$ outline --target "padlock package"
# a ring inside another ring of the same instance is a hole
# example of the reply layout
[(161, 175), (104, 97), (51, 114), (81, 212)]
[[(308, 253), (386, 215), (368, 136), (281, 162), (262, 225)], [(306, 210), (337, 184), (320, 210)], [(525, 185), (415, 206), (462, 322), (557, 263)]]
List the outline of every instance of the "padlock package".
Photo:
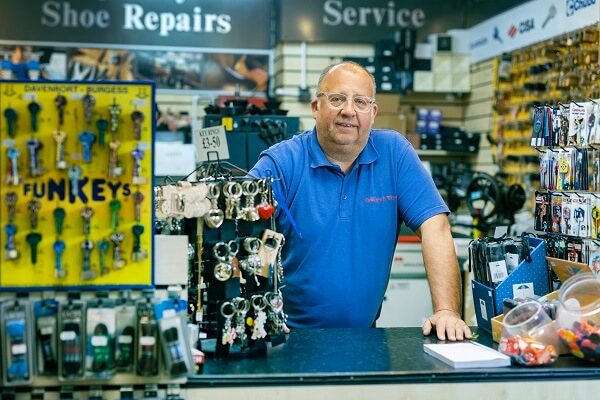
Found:
[(180, 377), (190, 375), (195, 371), (186, 321), (187, 303), (185, 300), (177, 299), (166, 299), (155, 306), (156, 317), (159, 325), (165, 370), (172, 378)]
[(115, 370), (118, 372), (133, 372), (135, 367), (135, 349), (136, 327), (136, 306), (134, 300), (127, 298), (122, 298), (117, 301), (116, 312), (115, 343), (114, 350)]
[(58, 358), (57, 354), (58, 332), (58, 316), (59, 304), (57, 300), (45, 299), (34, 303), (35, 335), (35, 348), (37, 375), (44, 376), (56, 376), (58, 372)]
[(85, 329), (85, 312), (86, 306), (85, 302), (75, 299), (70, 299), (66, 302), (60, 304), (59, 313), (59, 380), (78, 380), (83, 379), (85, 370), (84, 365)]
[(113, 377), (114, 373), (114, 343), (116, 318), (114, 300), (103, 298), (89, 300), (87, 307), (86, 330), (87, 337), (86, 344), (86, 377), (92, 379), (109, 379)]
[(16, 299), (3, 302), (0, 311), (0, 318), (2, 325), (1, 345), (2, 363), (2, 381), (4, 386), (9, 386), (26, 385), (32, 383), (33, 371), (32, 336), (32, 319), (29, 300), (24, 299)]
[(159, 374), (159, 356), (158, 345), (159, 337), (157, 324), (154, 307), (155, 303), (152, 296), (148, 296), (137, 303), (136, 314), (137, 312), (137, 325), (136, 329), (137, 333), (136, 370), (137, 375), (142, 376), (155, 376)]

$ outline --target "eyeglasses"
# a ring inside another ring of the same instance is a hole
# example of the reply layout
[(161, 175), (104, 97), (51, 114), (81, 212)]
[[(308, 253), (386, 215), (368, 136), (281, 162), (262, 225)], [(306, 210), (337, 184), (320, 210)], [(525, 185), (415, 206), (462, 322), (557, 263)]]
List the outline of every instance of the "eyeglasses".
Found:
[[(317, 93), (316, 97), (325, 96), (327, 100), (326, 102), (329, 107), (333, 109), (343, 109), (346, 105), (348, 100), (348, 96), (342, 93), (338, 93), (320, 92), (322, 93)], [(372, 108), (372, 104), (375, 104), (375, 99), (365, 96), (353, 96), (352, 101), (354, 110), (358, 112), (365, 113), (369, 112)]]

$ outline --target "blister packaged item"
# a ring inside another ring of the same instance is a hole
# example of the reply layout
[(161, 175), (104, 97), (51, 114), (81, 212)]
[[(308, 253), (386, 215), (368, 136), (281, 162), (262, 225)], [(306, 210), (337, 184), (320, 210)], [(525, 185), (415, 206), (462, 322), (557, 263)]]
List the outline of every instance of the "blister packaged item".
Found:
[(85, 370), (84, 361), (85, 333), (85, 302), (75, 299), (69, 298), (66, 303), (61, 303), (59, 309), (59, 380), (78, 380), (83, 379)]
[(159, 325), (161, 337), (161, 346), (163, 350), (164, 363), (166, 372), (173, 378), (190, 375), (195, 372), (186, 322), (187, 301), (179, 299), (166, 299), (155, 306), (156, 317)]
[(5, 386), (31, 385), (33, 374), (32, 335), (32, 319), (29, 300), (23, 299), (15, 299), (3, 302), (0, 309), (0, 317), (2, 326), (1, 345), (3, 379), (2, 380)]
[(93, 379), (111, 379), (114, 375), (114, 340), (116, 319), (115, 318), (115, 305), (113, 300), (105, 298), (97, 298), (89, 301), (87, 305), (86, 332), (87, 336), (86, 345), (86, 377)]
[(503, 281), (508, 275), (508, 270), (505, 256), (506, 252), (503, 243), (488, 243), (485, 249), (486, 260), (489, 272), (489, 276), (494, 287), (495, 286)]
[(140, 300), (137, 304), (137, 328), (136, 326), (137, 336), (136, 369), (137, 376), (155, 376), (159, 374), (159, 353), (158, 349), (159, 343), (159, 338), (157, 322), (155, 315), (154, 305), (155, 303), (151, 295), (146, 295), (144, 299)]
[(44, 376), (57, 376), (58, 372), (58, 359), (57, 355), (58, 331), (58, 318), (59, 304), (57, 300), (45, 299), (34, 303), (35, 335), (35, 347), (37, 375)]
[(115, 370), (118, 372), (133, 372), (135, 365), (135, 352), (136, 322), (137, 318), (135, 302), (129, 298), (123, 297), (117, 300), (116, 313), (115, 346), (115, 351), (114, 355), (115, 363)]

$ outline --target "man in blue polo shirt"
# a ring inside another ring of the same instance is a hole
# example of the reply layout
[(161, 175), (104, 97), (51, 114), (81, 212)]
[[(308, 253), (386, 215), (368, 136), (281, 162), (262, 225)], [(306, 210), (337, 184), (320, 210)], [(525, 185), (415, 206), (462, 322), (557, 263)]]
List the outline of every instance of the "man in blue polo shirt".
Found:
[(360, 65), (352, 62), (343, 62), (327, 67), (320, 76), (316, 98), (311, 101), (312, 112), (316, 122), (315, 128), (278, 144), (263, 152), (249, 175), (274, 177), (274, 189), (280, 203), (276, 223), (286, 240), (282, 255), (286, 284), (282, 289), (289, 326), (293, 328), (326, 327), (369, 327), (375, 323), (387, 286), (395, 247), (402, 222), (415, 231), (422, 241), (422, 250), (435, 313), (422, 325), (425, 336), (435, 330), (439, 339), (459, 340), (472, 337), (469, 328), (460, 318), (461, 302), (461, 279), (447, 216), (448, 210), (428, 173), (423, 167), (415, 151), (402, 135), (394, 131), (371, 129), (377, 110), (374, 77)]

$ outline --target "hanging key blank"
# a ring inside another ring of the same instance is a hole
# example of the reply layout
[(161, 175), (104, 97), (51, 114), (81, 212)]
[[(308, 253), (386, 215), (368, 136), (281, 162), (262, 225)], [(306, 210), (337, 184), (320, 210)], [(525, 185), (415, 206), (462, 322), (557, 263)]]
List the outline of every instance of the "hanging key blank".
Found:
[(41, 110), (41, 104), (35, 101), (33, 101), (28, 104), (28, 110), (30, 114), (31, 124), (31, 131), (33, 132), (37, 132), (38, 130), (38, 119), (39, 113)]
[(27, 233), (26, 240), (30, 247), (31, 257), (31, 263), (36, 265), (37, 261), (37, 257), (38, 245), (42, 238), (41, 234), (36, 232), (32, 232), (28, 234)]
[(84, 131), (79, 134), (78, 138), (82, 145), (83, 149), (83, 162), (87, 163), (91, 163), (92, 153), (92, 144), (96, 141), (96, 137), (94, 133), (90, 131)]
[(15, 127), (18, 114), (17, 113), (15, 109), (11, 107), (7, 107), (4, 112), (4, 116), (6, 120), (7, 126), (7, 133), (10, 138), (11, 136), (11, 138), (15, 136)]

